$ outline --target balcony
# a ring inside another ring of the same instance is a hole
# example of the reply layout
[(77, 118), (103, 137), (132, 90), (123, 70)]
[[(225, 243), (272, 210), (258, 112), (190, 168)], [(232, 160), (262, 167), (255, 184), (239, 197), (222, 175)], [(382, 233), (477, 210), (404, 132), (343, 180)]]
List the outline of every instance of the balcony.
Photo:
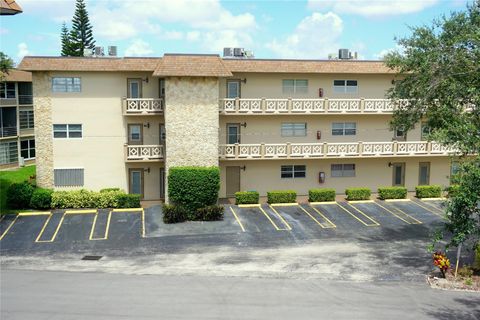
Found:
[(162, 161), (164, 158), (164, 145), (125, 145), (125, 162), (145, 162)]
[(259, 99), (250, 99), (237, 98), (233, 99), (221, 99), (219, 109), (220, 114), (232, 115), (257, 114), (345, 114), (392, 114), (395, 109), (394, 103), (389, 99), (291, 99), (267, 99), (263, 98)]
[(219, 146), (219, 156), (221, 160), (276, 159), (296, 159), (339, 158), (344, 157), (348, 158), (367, 157), (418, 156), (443, 156), (456, 152), (452, 149), (449, 149), (437, 143), (424, 141), (400, 142), (395, 141), (393, 142), (363, 142), (341, 143), (294, 143), (272, 144), (227, 144)]
[(122, 98), (122, 109), (124, 115), (141, 115), (139, 116), (148, 115), (162, 115), (164, 110), (163, 105), (163, 99), (159, 98)]
[(17, 136), (17, 127), (0, 127), (0, 138), (12, 137)]

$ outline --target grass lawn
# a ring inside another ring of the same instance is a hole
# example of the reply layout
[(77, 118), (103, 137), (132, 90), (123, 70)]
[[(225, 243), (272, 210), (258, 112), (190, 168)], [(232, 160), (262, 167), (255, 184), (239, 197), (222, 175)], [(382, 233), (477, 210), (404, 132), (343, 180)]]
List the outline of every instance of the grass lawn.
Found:
[(7, 212), (6, 202), (6, 198), (7, 190), (10, 184), (24, 181), (28, 181), (30, 176), (35, 175), (36, 171), (36, 168), (33, 164), (32, 166), (28, 166), (14, 170), (0, 171), (0, 213), (4, 213)]

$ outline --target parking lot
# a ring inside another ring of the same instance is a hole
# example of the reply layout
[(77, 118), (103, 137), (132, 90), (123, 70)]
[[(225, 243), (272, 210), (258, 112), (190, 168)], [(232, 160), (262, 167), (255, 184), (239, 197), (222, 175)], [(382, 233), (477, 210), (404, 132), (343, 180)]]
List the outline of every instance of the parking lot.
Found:
[(442, 201), (423, 201), (415, 199), (404, 201), (378, 201), (335, 202), (303, 204), (249, 205), (242, 206), (230, 205), (225, 206), (224, 220), (215, 222), (191, 222), (167, 225), (163, 223), (160, 207), (141, 209), (55, 210), (51, 212), (30, 212), (4, 216), (0, 222), (0, 244), (2, 252), (10, 249), (33, 248), (37, 245), (62, 244), (73, 245), (86, 242), (105, 242), (120, 245), (124, 243), (133, 244), (145, 238), (155, 238), (173, 236), (237, 234), (240, 239), (244, 236), (254, 237), (258, 235), (265, 239), (270, 236), (276, 239), (285, 235), (285, 239), (317, 239), (352, 234), (360, 235), (375, 229), (385, 229), (392, 230), (423, 225), (428, 227), (441, 222), (442, 208)]

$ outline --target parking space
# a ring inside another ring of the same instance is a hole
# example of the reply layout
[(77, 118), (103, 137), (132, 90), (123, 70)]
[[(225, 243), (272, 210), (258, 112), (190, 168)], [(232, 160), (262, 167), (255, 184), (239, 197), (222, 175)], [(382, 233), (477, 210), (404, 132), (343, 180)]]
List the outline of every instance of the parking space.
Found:
[[(294, 239), (298, 240), (317, 239), (328, 237), (341, 237), (347, 234), (365, 234), (382, 228), (402, 230), (404, 226), (436, 223), (440, 222), (442, 211), (435, 205), (418, 200), (389, 202), (377, 200), (360, 202), (338, 202), (303, 204), (281, 204), (271, 205), (267, 204), (244, 206), (226, 205), (223, 221), (207, 222), (190, 222), (175, 224), (163, 224), (160, 205), (146, 210), (140, 209), (59, 210), (52, 212), (32, 213), (4, 216), (0, 222), (0, 243), (2, 247), (10, 249), (20, 247), (34, 248), (38, 243), (46, 246), (50, 243), (71, 244), (99, 241), (104, 242), (106, 246), (118, 247), (125, 243), (134, 244), (145, 238), (223, 234), (237, 234), (241, 239), (243, 233), (255, 237), (257, 233), (262, 238), (273, 236), (282, 238), (287, 241)], [(92, 242), (86, 246), (93, 246), (96, 242)]]
[(443, 217), (445, 209), (445, 201), (437, 200), (427, 200), (416, 199), (411, 201), (418, 206), (419, 206), (432, 213)]

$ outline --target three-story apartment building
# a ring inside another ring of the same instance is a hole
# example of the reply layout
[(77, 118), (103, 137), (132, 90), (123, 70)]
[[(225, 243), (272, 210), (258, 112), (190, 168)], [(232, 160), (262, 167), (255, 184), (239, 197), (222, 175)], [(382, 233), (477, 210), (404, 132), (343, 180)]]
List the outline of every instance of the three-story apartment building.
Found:
[(5, 76), (2, 82), (0, 82), (0, 168), (6, 168), (15, 167), (21, 164), (31, 164), (35, 162), (34, 118), (33, 107), (31, 73), (18, 70), (11, 70)]
[(240, 190), (258, 190), (262, 196), (272, 189), (295, 189), (300, 195), (307, 194), (309, 188), (330, 187), (342, 194), (347, 187), (366, 186), (375, 190), (379, 186), (402, 185), (412, 191), (416, 185), (427, 184), (449, 185), (451, 153), (440, 145), (426, 139), (427, 127), (422, 122), (406, 133), (400, 127), (392, 131), (389, 124), (394, 110), (394, 104), (385, 98), (386, 90), (392, 86), (395, 74), (380, 61), (223, 59), (216, 55), (195, 55), (167, 54), (160, 58), (126, 58), (96, 57), (82, 58), (50, 57), (25, 57), (19, 67), (32, 72), (37, 144), (37, 183), (45, 187), (97, 189), (116, 186), (134, 193), (141, 193), (146, 200), (165, 199), (166, 176), (170, 167), (184, 165), (219, 166), (221, 170), (220, 197), (228, 197)]

